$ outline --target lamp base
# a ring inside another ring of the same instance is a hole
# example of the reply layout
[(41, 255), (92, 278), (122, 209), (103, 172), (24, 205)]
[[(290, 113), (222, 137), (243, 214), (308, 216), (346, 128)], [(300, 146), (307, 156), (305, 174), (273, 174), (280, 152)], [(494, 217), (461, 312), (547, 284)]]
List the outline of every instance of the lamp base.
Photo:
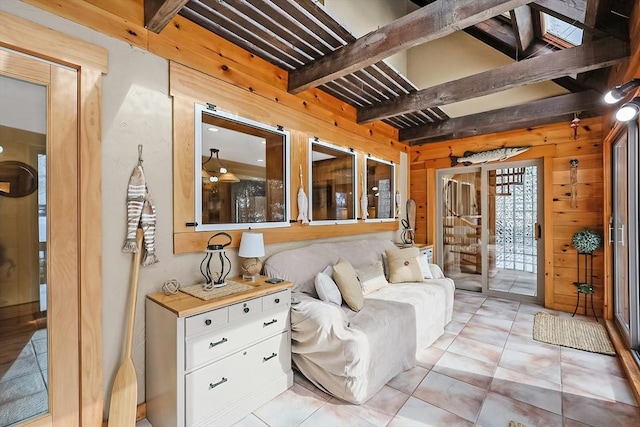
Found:
[(246, 276), (258, 276), (262, 268), (262, 263), (259, 258), (255, 257), (253, 258), (246, 258), (242, 261), (241, 266), (241, 270), (244, 278)]

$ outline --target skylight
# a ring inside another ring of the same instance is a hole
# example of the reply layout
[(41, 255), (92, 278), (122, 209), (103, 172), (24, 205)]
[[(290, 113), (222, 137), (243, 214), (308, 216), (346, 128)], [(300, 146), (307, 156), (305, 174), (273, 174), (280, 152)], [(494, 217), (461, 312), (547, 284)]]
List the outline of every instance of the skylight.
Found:
[(582, 44), (583, 31), (582, 29), (546, 14), (543, 14), (544, 18), (544, 23), (546, 32), (571, 44), (577, 46)]

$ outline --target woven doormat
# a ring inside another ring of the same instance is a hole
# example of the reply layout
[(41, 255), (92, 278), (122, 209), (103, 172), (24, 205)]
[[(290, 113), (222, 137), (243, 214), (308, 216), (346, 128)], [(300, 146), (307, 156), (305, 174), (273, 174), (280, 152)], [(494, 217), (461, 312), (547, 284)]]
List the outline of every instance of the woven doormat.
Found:
[(616, 354), (613, 346), (604, 327), (598, 323), (556, 316), (543, 312), (538, 312), (534, 318), (533, 335), (533, 339), (538, 341), (577, 349), (591, 352), (612, 355)]
[(254, 288), (252, 286), (236, 282), (229, 281), (226, 286), (209, 290), (204, 290), (202, 283), (179, 289), (183, 292), (203, 300), (209, 300), (222, 297), (249, 290)]

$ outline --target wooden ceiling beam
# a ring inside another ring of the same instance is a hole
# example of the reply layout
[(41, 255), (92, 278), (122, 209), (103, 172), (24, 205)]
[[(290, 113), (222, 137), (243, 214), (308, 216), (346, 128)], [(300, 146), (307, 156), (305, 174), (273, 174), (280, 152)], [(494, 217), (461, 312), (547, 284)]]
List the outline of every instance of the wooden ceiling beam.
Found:
[(362, 124), (395, 116), (413, 111), (436, 107), (491, 94), (526, 85), (543, 82), (573, 74), (585, 72), (610, 66), (626, 59), (629, 55), (629, 45), (614, 38), (607, 38), (573, 48), (561, 50), (545, 55), (513, 63), (494, 69), (400, 96), (391, 100), (358, 109), (358, 122)]
[(448, 1), (436, 1), (398, 19), (387, 25), (369, 33), (353, 42), (299, 68), (289, 73), (288, 87), (290, 93), (298, 93), (310, 88), (321, 85), (368, 66), (396, 53), (422, 43), (437, 39), (512, 9), (526, 4), (529, 0), (458, 0), (454, 2)]
[(178, 13), (189, 0), (144, 0), (144, 12), (145, 28), (157, 34), (159, 34), (162, 30)]
[(532, 12), (528, 5), (524, 5), (510, 11), (511, 20), (519, 49), (524, 52), (530, 46), (533, 41), (535, 36)]
[(599, 113), (605, 109), (601, 94), (595, 91), (585, 91), (530, 102), (526, 104), (508, 107), (476, 114), (454, 118), (438, 123), (400, 130), (399, 137), (400, 142), (407, 142), (411, 145), (419, 145), (429, 141), (442, 140), (444, 136), (460, 133), (467, 135), (479, 135), (536, 126), (543, 123), (547, 124), (552, 120), (571, 114), (584, 112)]

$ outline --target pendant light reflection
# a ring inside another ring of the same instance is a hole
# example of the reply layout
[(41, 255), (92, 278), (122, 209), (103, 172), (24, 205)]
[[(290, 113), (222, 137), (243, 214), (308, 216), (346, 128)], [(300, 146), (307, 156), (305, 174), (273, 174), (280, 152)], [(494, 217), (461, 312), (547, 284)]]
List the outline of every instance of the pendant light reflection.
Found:
[[(219, 149), (211, 148), (209, 157), (202, 165), (202, 178), (214, 183), (218, 182), (223, 183), (230, 183), (239, 182), (240, 180), (237, 176), (230, 172), (224, 167), (219, 158)], [(217, 163), (218, 168), (216, 169), (210, 170), (206, 168), (206, 164), (212, 160), (214, 155)]]

